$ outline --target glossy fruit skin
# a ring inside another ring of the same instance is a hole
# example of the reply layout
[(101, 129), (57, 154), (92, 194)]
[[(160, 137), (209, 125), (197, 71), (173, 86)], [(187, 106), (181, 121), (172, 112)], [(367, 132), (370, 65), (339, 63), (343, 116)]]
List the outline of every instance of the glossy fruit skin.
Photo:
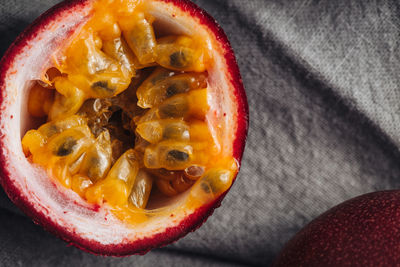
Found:
[(276, 260), (274, 266), (396, 266), (400, 265), (400, 191), (381, 191), (360, 196), (345, 202), (329, 210), (306, 226), (287, 243)]
[[(44, 213), (35, 208), (35, 206), (12, 181), (12, 174), (8, 168), (7, 155), (4, 149), (7, 145), (0, 134), (0, 182), (9, 198), (26, 214), (36, 223), (70, 244), (89, 252), (100, 255), (125, 256), (136, 254), (144, 254), (153, 248), (164, 246), (177, 240), (181, 237), (201, 226), (216, 208), (220, 206), (223, 199), (229, 190), (220, 196), (213, 202), (203, 206), (190, 215), (177, 226), (168, 228), (163, 232), (141, 240), (134, 240), (120, 244), (104, 244), (83, 238), (70, 229), (66, 229), (47, 217)], [(193, 3), (187, 0), (161, 0), (178, 8), (196, 18), (213, 33), (225, 51), (224, 55), (233, 87), (232, 92), (238, 105), (237, 129), (233, 146), (233, 157), (240, 163), (243, 154), (248, 128), (248, 106), (245, 92), (234, 54), (227, 37), (222, 29), (210, 15)], [(0, 105), (4, 100), (4, 89), (7, 82), (6, 71), (12, 67), (14, 61), (27, 45), (28, 41), (33, 38), (44, 29), (47, 24), (65, 12), (71, 12), (92, 4), (92, 0), (73, 0), (62, 2), (46, 12), (33, 22), (13, 43), (0, 61)]]

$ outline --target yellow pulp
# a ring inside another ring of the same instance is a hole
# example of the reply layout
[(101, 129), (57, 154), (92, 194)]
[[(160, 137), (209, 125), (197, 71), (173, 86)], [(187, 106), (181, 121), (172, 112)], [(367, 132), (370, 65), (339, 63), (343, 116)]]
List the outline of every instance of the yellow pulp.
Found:
[[(181, 210), (193, 210), (215, 199), (229, 188), (237, 171), (237, 166), (233, 158), (222, 156), (205, 120), (209, 107), (207, 103), (207, 67), (212, 64), (203, 39), (199, 36), (168, 36), (156, 37), (153, 26), (154, 18), (146, 12), (146, 4), (136, 0), (100, 0), (95, 6), (91, 17), (84, 27), (73, 37), (61, 58), (54, 61), (54, 67), (47, 72), (46, 82), (38, 81), (31, 89), (28, 102), (28, 110), (31, 115), (37, 117), (47, 116), (47, 122), (37, 129), (28, 131), (22, 139), (23, 151), (31, 161), (44, 167), (52, 177), (90, 203), (109, 206), (120, 219), (132, 224), (144, 223), (156, 215), (168, 215)], [(186, 192), (186, 197), (173, 207), (153, 210), (147, 207), (150, 198), (173, 197)], [(119, 107), (127, 118), (116, 126), (108, 123), (115, 112), (114, 106)], [(125, 129), (135, 134), (137, 140), (126, 141), (121, 134)], [(144, 79), (138, 79), (144, 73), (148, 73)]]

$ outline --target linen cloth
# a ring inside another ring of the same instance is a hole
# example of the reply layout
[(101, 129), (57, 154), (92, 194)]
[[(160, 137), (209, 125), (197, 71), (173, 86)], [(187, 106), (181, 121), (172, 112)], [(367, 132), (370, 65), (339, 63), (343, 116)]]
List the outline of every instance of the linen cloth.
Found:
[[(0, 265), (5, 266), (132, 266), (238, 266), (242, 265), (269, 266), (280, 249), (296, 232), (321, 213), (345, 200), (367, 192), (399, 188), (400, 184), (400, 76), (399, 65), (400, 2), (395, 0), (335, 0), (196, 0), (197, 4), (209, 12), (224, 28), (236, 53), (248, 97), (250, 109), (250, 129), (241, 171), (231, 191), (214, 214), (200, 229), (171, 245), (151, 252), (144, 256), (135, 256), (119, 259), (94, 256), (67, 245), (35, 225), (14, 207), (1, 190), (0, 199)], [(18, 34), (41, 13), (59, 1), (55, 0), (0, 0), (0, 55), (4, 52)]]

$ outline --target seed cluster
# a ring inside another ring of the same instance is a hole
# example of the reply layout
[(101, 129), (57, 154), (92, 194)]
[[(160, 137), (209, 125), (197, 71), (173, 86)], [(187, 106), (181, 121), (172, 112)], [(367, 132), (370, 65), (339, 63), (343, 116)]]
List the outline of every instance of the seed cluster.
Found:
[(145, 208), (151, 193), (159, 191), (166, 196), (172, 197), (189, 189), (196, 181), (210, 173), (214, 173), (209, 155), (218, 155), (218, 149), (210, 133), (205, 117), (209, 109), (207, 102), (207, 57), (203, 43), (191, 37), (182, 35), (173, 35), (156, 38), (152, 24), (154, 19), (146, 13), (137, 11), (127, 16), (95, 16), (74, 39), (66, 50), (63, 59), (55, 63), (55, 68), (48, 69), (46, 81), (35, 82), (30, 92), (27, 109), (31, 115), (37, 117), (47, 117), (47, 122), (37, 129), (28, 131), (22, 139), (23, 152), (34, 162), (44, 167), (65, 186), (73, 190), (90, 203), (121, 205), (128, 203), (138, 208)]

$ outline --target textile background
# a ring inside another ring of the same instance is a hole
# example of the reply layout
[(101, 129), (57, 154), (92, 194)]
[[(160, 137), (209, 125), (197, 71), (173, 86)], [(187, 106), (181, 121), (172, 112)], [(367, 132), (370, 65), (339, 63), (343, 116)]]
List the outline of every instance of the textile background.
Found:
[[(200, 229), (171, 245), (151, 252), (144, 256), (135, 256), (119, 259), (93, 256), (67, 245), (35, 225), (15, 208), (4, 193), (0, 191), (0, 266), (93, 266), (208, 266), (269, 265), (287, 240), (310, 221), (326, 210), (347, 199), (369, 192), (400, 187), (400, 70), (399, 34), (400, 30), (400, 2), (393, 0), (335, 0), (195, 0), (197, 4), (209, 12), (224, 28), (236, 53), (248, 97), (250, 109), (250, 129), (241, 172), (235, 184), (219, 209)], [(0, 0), (0, 55), (4, 52), (19, 33), (40, 14), (60, 1), (54, 0)]]

